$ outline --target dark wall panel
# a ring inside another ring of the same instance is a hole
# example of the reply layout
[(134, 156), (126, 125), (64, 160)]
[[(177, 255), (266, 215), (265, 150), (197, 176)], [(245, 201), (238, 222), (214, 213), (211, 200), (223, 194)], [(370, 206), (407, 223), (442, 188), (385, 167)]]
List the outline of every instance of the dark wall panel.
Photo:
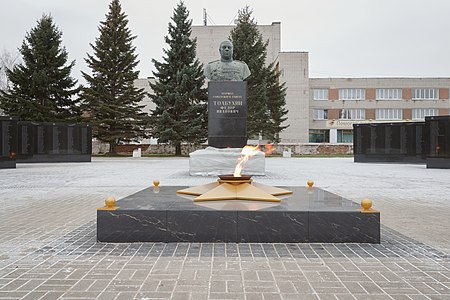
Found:
[(50, 123), (44, 122), (38, 122), (18, 121), (19, 140), (18, 147), (19, 148), (17, 162), (90, 162), (92, 151), (92, 131), (90, 126), (85, 124)]
[(426, 144), (425, 126), (425, 122), (400, 122), (396, 123), (380, 123), (354, 124), (354, 162), (394, 162), (417, 163), (425, 163), (426, 159), (426, 154), (424, 145)]
[(17, 146), (18, 142), (17, 135), (17, 120), (13, 118), (5, 117), (0, 117), (0, 169), (5, 168), (15, 168), (16, 166)]
[(434, 116), (432, 117), (426, 117), (426, 127), (429, 134), (428, 138), (428, 142), (426, 146), (428, 150), (428, 153), (426, 161), (427, 163), (427, 168), (441, 168), (450, 169), (450, 116)]

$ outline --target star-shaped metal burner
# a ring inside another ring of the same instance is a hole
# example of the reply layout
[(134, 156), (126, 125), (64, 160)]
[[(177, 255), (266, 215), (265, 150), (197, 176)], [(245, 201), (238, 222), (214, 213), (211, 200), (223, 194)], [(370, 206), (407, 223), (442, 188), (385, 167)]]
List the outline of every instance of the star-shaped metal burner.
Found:
[(262, 201), (279, 202), (282, 200), (274, 196), (292, 194), (291, 191), (258, 183), (253, 182), (250, 175), (243, 175), (240, 177), (235, 177), (232, 175), (220, 175), (218, 181), (204, 185), (192, 187), (177, 191), (177, 193), (182, 194), (197, 196), (194, 200), (194, 202), (205, 201), (236, 200)]

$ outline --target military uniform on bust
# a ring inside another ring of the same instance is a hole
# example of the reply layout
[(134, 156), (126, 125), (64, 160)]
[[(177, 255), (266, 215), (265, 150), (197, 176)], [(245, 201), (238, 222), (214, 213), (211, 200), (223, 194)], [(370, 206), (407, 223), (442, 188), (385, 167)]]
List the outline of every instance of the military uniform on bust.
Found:
[(233, 54), (233, 44), (229, 41), (224, 41), (220, 44), (219, 51), (222, 56), (220, 60), (213, 61), (208, 63), (205, 68), (204, 73), (205, 77), (212, 81), (242, 81), (249, 77), (251, 73), (246, 63), (241, 61), (233, 60), (232, 56)]

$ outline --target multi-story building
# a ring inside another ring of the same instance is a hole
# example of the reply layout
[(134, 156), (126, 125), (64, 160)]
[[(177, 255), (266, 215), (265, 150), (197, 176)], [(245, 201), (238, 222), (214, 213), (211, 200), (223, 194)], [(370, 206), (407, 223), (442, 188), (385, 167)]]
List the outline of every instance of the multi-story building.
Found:
[(448, 115), (450, 106), (449, 95), (450, 78), (310, 78), (309, 82), (310, 96), (309, 101), (310, 105), (309, 116), (309, 142), (351, 143), (353, 135), (353, 123), (367, 123), (405, 121), (424, 121), (425, 116)]
[[(264, 39), (269, 41), (266, 64), (274, 62), (281, 73), (281, 79), (287, 86), (286, 107), (289, 110), (286, 123), (290, 126), (280, 134), (282, 142), (287, 143), (352, 143), (353, 135), (352, 129), (354, 123), (372, 122), (423, 121), (425, 116), (450, 115), (450, 103), (449, 96), (450, 78), (310, 78), (308, 52), (296, 51), (285, 52), (281, 50), (281, 25), (278, 21), (268, 25), (257, 25)], [(228, 39), (234, 26), (192, 26), (192, 36), (197, 38), (197, 58), (204, 64), (219, 58), (218, 48), (221, 41)], [(139, 79), (136, 84), (149, 90), (148, 81), (153, 79)], [(153, 107), (150, 100), (146, 99), (147, 111)]]

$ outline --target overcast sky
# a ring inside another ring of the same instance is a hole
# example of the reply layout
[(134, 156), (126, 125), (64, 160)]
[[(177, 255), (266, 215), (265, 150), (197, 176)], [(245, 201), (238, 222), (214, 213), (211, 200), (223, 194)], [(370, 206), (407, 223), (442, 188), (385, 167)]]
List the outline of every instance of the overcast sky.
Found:
[[(270, 24), (274, 21), (280, 21), (282, 38), (281, 47), (282, 51), (308, 51), (310, 58), (310, 77), (450, 77), (450, 0), (286, 0), (270, 1), (252, 0), (240, 1), (184, 0), (194, 24), (201, 26), (205, 7), (210, 19), (208, 24), (225, 25), (231, 24), (238, 10), (248, 4), (253, 10), (253, 16), (259, 24)], [(98, 28), (99, 22), (105, 19), (110, 0), (0, 0), (0, 51), (15, 52), (21, 44), (26, 33), (36, 26), (36, 22), (43, 13), (51, 13), (56, 24), (63, 34), (63, 44), (68, 51), (70, 60), (77, 60), (72, 76), (81, 80), (80, 69), (89, 72), (84, 61), (87, 52), (92, 53), (89, 43), (93, 43), (99, 35)], [(137, 36), (134, 42), (139, 55), (140, 77), (152, 76), (151, 57), (161, 61), (163, 47), (167, 47), (164, 41), (170, 19), (178, 0), (121, 0), (122, 9), (128, 16), (129, 26), (133, 34)]]

